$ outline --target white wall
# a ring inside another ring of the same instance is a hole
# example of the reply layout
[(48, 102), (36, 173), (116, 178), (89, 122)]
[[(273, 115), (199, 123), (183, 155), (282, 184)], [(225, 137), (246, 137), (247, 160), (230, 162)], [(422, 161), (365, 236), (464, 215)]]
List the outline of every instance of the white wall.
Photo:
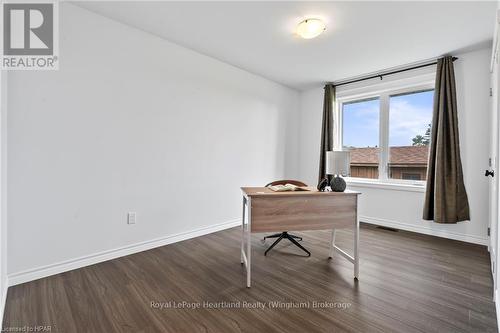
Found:
[[(298, 92), (150, 35), (63, 2), (60, 9), (60, 71), (36, 71), (14, 72), (9, 75), (8, 158), (9, 277), (16, 283), (78, 266), (90, 255), (107, 253), (107, 251), (224, 223), (222, 227), (233, 225), (241, 215), (240, 186), (262, 184), (275, 179), (297, 176)], [(126, 225), (127, 211), (137, 211), (137, 225)]]
[(6, 163), (7, 147), (7, 75), (6, 71), (0, 71), (0, 311), (1, 321), (3, 317), (8, 285), (7, 274), (7, 195), (6, 191), (7, 185), (7, 167)]
[[(445, 225), (421, 220), (424, 195), (423, 191), (417, 189), (405, 190), (401, 187), (397, 189), (385, 189), (363, 186), (350, 186), (350, 188), (363, 192), (360, 201), (360, 214), (363, 221), (389, 226), (487, 245), (488, 209), (488, 181), (484, 174), (489, 157), (490, 77), (489, 69), (491, 49), (484, 49), (457, 55), (459, 59), (455, 64), (455, 69), (457, 89), (462, 163), (466, 188), (468, 193), (471, 213), (471, 221), (452, 225)], [(299, 177), (309, 183), (317, 182), (318, 163), (323, 94), (323, 87), (318, 87), (301, 93), (300, 116)]]

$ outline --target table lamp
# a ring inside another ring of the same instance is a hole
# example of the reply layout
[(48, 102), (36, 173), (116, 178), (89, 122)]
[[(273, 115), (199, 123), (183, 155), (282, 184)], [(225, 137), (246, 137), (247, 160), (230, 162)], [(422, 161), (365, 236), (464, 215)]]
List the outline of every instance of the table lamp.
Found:
[(341, 177), (345, 177), (350, 175), (350, 150), (336, 150), (332, 151), (326, 151), (326, 174), (330, 175), (334, 175), (330, 183), (331, 190), (335, 192), (341, 192), (345, 191), (346, 187), (346, 181)]

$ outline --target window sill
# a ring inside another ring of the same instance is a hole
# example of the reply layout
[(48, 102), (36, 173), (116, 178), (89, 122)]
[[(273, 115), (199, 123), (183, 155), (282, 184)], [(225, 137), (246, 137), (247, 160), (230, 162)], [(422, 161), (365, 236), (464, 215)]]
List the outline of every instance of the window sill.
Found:
[(377, 188), (381, 189), (403, 191), (416, 192), (420, 192), (424, 193), (426, 187), (424, 182), (417, 184), (409, 182), (410, 183), (402, 183), (389, 181), (379, 180), (362, 179), (352, 178), (346, 177), (346, 182), (348, 186), (370, 188)]

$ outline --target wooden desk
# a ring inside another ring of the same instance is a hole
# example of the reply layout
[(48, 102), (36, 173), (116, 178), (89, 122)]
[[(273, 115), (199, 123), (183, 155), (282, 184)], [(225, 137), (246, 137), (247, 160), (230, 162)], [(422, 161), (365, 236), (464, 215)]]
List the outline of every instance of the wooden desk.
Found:
[[(247, 273), (247, 287), (251, 287), (251, 233), (311, 230), (319, 230), (332, 229), (332, 233), (330, 245), (329, 258), (333, 257), (333, 250), (337, 252), (354, 264), (354, 279), (359, 278), (359, 222), (357, 214), (358, 196), (361, 193), (352, 191), (338, 192), (319, 192), (313, 187), (309, 187), (310, 191), (275, 192), (265, 187), (242, 187), (243, 197), (241, 252), (241, 263), (245, 264)], [(354, 255), (352, 256), (335, 245), (335, 230), (340, 228), (354, 228)], [(245, 225), (245, 207), (247, 207), (248, 214)], [(245, 254), (245, 239), (247, 248)]]

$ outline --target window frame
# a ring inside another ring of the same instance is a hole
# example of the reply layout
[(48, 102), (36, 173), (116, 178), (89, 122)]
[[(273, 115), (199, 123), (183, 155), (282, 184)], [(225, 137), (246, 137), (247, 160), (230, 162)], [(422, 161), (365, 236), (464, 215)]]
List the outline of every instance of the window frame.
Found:
[(343, 145), (343, 105), (349, 103), (375, 98), (379, 98), (379, 144), (380, 150), (378, 170), (379, 177), (377, 179), (346, 177), (347, 181), (352, 181), (358, 183), (366, 182), (369, 183), (378, 183), (399, 184), (425, 186), (426, 180), (414, 180), (392, 179), (389, 176), (389, 170), (388, 165), (389, 161), (390, 97), (396, 95), (416, 93), (435, 89), (435, 73), (429, 73), (424, 75), (374, 84), (342, 90), (337, 93), (336, 102), (334, 106), (334, 145), (335, 149), (342, 149)]

